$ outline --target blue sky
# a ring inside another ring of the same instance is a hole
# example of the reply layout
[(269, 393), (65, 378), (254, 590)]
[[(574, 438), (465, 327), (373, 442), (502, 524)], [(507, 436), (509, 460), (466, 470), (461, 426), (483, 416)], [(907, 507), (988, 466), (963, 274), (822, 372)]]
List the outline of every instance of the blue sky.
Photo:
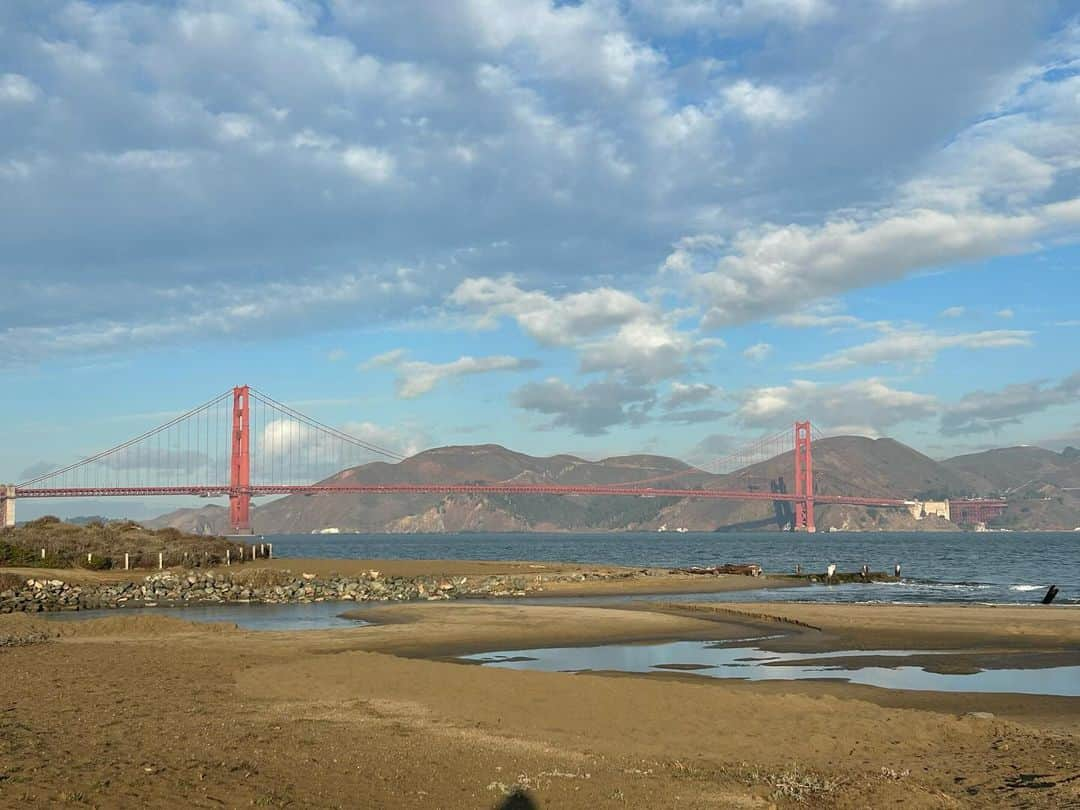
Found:
[(574, 452), (593, 457), (648, 449), (702, 463), (744, 440), (809, 417), (822, 431), (894, 436), (938, 457), (1007, 443), (1080, 444), (1080, 246), (1080, 18), (1073, 3), (1000, 0), (590, 0), (572, 4), (540, 1), (180, 0), (159, 3), (11, 0), (0, 7), (0, 481), (112, 445), (238, 383), (250, 383), (318, 418), (405, 452), (439, 444), (497, 442), (531, 453)]

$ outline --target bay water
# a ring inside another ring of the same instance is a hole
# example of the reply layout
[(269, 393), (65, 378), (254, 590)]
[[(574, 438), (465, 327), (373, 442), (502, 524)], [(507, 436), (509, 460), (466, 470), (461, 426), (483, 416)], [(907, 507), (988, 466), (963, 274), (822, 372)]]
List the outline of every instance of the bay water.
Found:
[[(824, 572), (828, 564), (836, 564), (839, 572), (855, 572), (867, 563), (873, 571), (892, 572), (894, 565), (901, 564), (902, 582), (866, 585), (828, 586), (768, 591), (765, 598), (810, 601), (927, 603), (944, 602), (972, 602), (996, 604), (1028, 604), (1038, 602), (1051, 584), (1059, 586), (1058, 604), (1080, 604), (1080, 533), (974, 532), (938, 533), (841, 532), (812, 534), (769, 532), (737, 533), (537, 533), (267, 535), (277, 557), (361, 559), (424, 559), (523, 560), (603, 564), (636, 567), (680, 567), (735, 563), (758, 563), (768, 573), (793, 573), (798, 565), (805, 572)], [(761, 591), (711, 596), (710, 598), (746, 600), (763, 598)]]

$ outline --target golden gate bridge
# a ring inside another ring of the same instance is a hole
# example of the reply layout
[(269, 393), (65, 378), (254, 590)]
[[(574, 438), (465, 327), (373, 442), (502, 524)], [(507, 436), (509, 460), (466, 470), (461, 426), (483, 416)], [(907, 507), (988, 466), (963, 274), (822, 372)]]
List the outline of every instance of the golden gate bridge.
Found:
[(742, 479), (737, 471), (733, 478), (743, 489), (676, 486), (673, 480), (695, 475), (717, 477), (693, 467), (637, 481), (607, 484), (570, 484), (506, 481), (349, 483), (349, 473), (340, 471), (375, 456), (392, 464), (405, 460), (403, 455), (309, 417), (250, 386), (241, 385), (123, 443), (18, 484), (0, 485), (0, 527), (13, 526), (17, 499), (149, 496), (228, 497), (230, 526), (236, 534), (250, 534), (252, 498), (291, 495), (377, 495), (416, 494), (613, 496), (755, 501), (791, 504), (793, 530), (815, 532), (815, 504), (839, 504), (872, 507), (905, 507), (903, 499), (818, 494), (814, 489), (813, 447), (814, 429), (809, 421), (796, 422), (792, 433), (785, 432), (760, 440), (720, 461), (744, 469), (747, 463), (793, 449), (793, 492), (774, 485), (767, 490)]

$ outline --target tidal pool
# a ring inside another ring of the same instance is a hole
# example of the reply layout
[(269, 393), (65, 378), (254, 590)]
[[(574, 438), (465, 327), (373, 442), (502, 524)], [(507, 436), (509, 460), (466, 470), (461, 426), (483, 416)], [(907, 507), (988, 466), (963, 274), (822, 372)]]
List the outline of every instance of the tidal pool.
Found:
[[(986, 669), (970, 674), (943, 674), (904, 664), (903, 659), (916, 655), (947, 655), (951, 653), (902, 650), (852, 651), (848, 650), (820, 653), (776, 653), (753, 647), (733, 646), (733, 642), (680, 641), (660, 644), (635, 644), (514, 650), (463, 656), (461, 660), (499, 668), (559, 672), (611, 671), (645, 673), (672, 671), (698, 676), (756, 681), (773, 680), (835, 680), (884, 688), (925, 691), (1010, 693), (1035, 695), (1080, 696), (1080, 666), (1038, 668)], [(853, 660), (830, 663), (828, 659), (857, 659), (862, 663), (870, 659), (882, 659), (880, 665), (855, 665)]]
[(341, 612), (355, 609), (362, 604), (350, 601), (327, 601), (323, 602), (283, 604), (222, 604), (167, 607), (141, 607), (43, 613), (35, 616), (55, 621), (73, 621), (122, 615), (162, 615), (189, 621), (233, 623), (245, 629), (270, 631), (336, 629), (367, 625), (365, 621), (340, 617)]

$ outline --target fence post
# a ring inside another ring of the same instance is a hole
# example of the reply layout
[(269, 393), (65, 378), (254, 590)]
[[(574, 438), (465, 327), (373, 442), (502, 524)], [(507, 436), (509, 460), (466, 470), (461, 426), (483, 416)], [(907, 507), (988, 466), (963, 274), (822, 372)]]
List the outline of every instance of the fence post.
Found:
[(159, 570), (163, 570), (163, 552), (159, 552)]
[(226, 565), (229, 566), (231, 565), (231, 549), (226, 548)]
[(129, 554), (125, 552), (124, 557), (124, 565), (125, 571), (130, 570)]
[(272, 558), (272, 543), (268, 543), (270, 544), (267, 544), (268, 550), (267, 558)]

